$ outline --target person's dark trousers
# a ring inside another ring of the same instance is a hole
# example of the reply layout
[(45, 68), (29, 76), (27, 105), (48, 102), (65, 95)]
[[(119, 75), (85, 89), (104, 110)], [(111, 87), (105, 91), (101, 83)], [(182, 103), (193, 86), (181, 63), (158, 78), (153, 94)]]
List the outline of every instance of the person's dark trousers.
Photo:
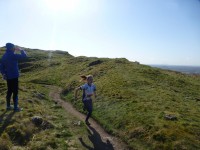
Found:
[(92, 100), (93, 99), (89, 99), (89, 100), (82, 101), (84, 102), (84, 106), (88, 112), (87, 116), (85, 121), (89, 121), (88, 120), (92, 114), (93, 107)]
[(10, 106), (10, 102), (12, 94), (13, 94), (14, 109), (17, 109), (18, 107), (18, 78), (13, 78), (15, 79), (7, 79), (7, 93), (6, 97), (7, 103), (7, 108), (11, 107)]

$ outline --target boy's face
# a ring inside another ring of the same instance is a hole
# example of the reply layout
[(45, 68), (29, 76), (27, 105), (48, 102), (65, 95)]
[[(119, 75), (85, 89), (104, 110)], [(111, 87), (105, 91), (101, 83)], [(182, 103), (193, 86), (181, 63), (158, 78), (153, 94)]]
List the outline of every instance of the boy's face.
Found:
[(93, 82), (93, 78), (89, 77), (87, 80), (88, 83), (92, 83)]

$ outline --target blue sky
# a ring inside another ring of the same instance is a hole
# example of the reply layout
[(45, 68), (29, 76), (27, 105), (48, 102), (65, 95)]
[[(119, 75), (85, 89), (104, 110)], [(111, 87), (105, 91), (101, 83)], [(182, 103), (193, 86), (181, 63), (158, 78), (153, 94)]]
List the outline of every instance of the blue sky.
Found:
[(75, 56), (88, 56), (116, 58), (126, 58), (131, 61), (138, 61), (143, 64), (157, 64), (180, 65), (193, 65), (200, 66), (200, 0), (0, 0), (0, 21), (0, 46), (4, 46), (6, 42), (11, 42), (17, 45), (29, 48), (36, 48), (46, 50), (64, 50)]

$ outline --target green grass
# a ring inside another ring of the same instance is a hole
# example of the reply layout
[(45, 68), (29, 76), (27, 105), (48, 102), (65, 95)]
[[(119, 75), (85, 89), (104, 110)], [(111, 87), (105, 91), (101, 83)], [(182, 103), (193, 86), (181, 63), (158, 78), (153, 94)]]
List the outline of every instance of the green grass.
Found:
[[(50, 149), (59, 149), (61, 150), (70, 148), (83, 149), (83, 147), (78, 140), (79, 136), (87, 139), (88, 133), (86, 127), (82, 121), (80, 126), (73, 124), (79, 120), (64, 111), (62, 107), (54, 103), (49, 97), (49, 89), (46, 87), (41, 85), (24, 82), (20, 80), (20, 84), (19, 97), (20, 97), (19, 102), (20, 106), (23, 107), (23, 111), (18, 113), (14, 113), (13, 111), (5, 111), (5, 92), (1, 92), (0, 100), (1, 98), (0, 113), (0, 149), (10, 149), (16, 147), (19, 149), (43, 150)], [(31, 121), (34, 116), (42, 117), (43, 121), (49, 123), (43, 126), (39, 125), (40, 126), (36, 125)], [(73, 141), (73, 143), (69, 145), (68, 141)], [(90, 141), (88, 141), (88, 144), (91, 144)], [(6, 89), (1, 89), (3, 91)], [(51, 125), (49, 128), (49, 124)]]
[[(88, 74), (96, 75), (95, 80), (99, 97), (97, 101), (94, 101), (94, 106), (95, 110), (93, 116), (107, 131), (121, 138), (133, 148), (138, 149), (199, 149), (199, 128), (198, 124), (200, 124), (199, 115), (200, 109), (199, 107), (200, 103), (198, 99), (200, 96), (200, 86), (199, 77), (190, 76), (179, 73), (152, 68), (148, 66), (139, 65), (132, 63), (125, 62), (116, 64), (115, 60), (111, 60), (97, 66), (89, 68), (90, 67), (84, 68), (89, 70)], [(163, 119), (165, 114), (174, 114), (178, 117), (178, 121), (171, 121)], [(71, 100), (72, 96), (69, 92), (65, 99)], [(77, 104), (77, 108), (81, 110), (81, 104)], [(109, 124), (111, 120), (113, 124)]]
[[(30, 147), (33, 149), (42, 149), (49, 146), (52, 148), (64, 147), (66, 144), (65, 139), (77, 139), (77, 135), (81, 133), (86, 136), (88, 134), (85, 128), (75, 128), (71, 123), (74, 118), (64, 112), (62, 108), (57, 107), (48, 97), (48, 90), (44, 85), (56, 85), (63, 88), (63, 92), (62, 97), (67, 101), (74, 102), (73, 97), (74, 89), (84, 83), (79, 81), (82, 74), (93, 74), (97, 90), (98, 97), (94, 102), (94, 107), (93, 118), (97, 120), (108, 132), (120, 138), (128, 144), (131, 149), (200, 149), (200, 91), (200, 76), (188, 75), (172, 71), (163, 70), (131, 62), (123, 58), (119, 59), (76, 57), (70, 55), (59, 51), (53, 52), (27, 49), (27, 52), (30, 57), (26, 60), (20, 63), (21, 70), (22, 74), (20, 79), (21, 83), (20, 91), (21, 103), (26, 110), (19, 114), (14, 114), (5, 127), (0, 137), (3, 139), (0, 145), (19, 145), (22, 147)], [(42, 116), (46, 120), (55, 125), (55, 129), (49, 129), (44, 131), (33, 126), (27, 131), (25, 124), (31, 125), (30, 118), (35, 115)], [(14, 138), (10, 139), (9, 130), (9, 125), (14, 125), (22, 138), (22, 143), (25, 142), (25, 145), (21, 144), (20, 141), (15, 141)], [(5, 84), (1, 80), (0, 85), (1, 100), (5, 95)], [(81, 92), (79, 94), (80, 101), (72, 104), (80, 111), (82, 111)], [(164, 116), (169, 114), (175, 115), (178, 119), (174, 121), (164, 119)], [(40, 100), (36, 93), (44, 93), (44, 99)], [(1, 110), (3, 115), (5, 102), (2, 101), (0, 106)], [(23, 137), (28, 134), (30, 141), (23, 141)], [(76, 147), (80, 147), (79, 142), (76, 142)], [(8, 111), (5, 116), (9, 116)], [(4, 53), (2, 49), (0, 53)]]

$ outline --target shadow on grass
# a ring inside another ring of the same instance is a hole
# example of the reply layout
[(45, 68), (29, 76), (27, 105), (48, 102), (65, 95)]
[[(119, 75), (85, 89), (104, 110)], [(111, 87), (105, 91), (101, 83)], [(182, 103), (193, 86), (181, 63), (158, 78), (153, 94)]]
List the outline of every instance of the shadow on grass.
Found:
[(0, 124), (2, 122), (4, 117), (6, 113), (6, 111), (4, 111), (0, 116)]
[(106, 143), (102, 141), (100, 134), (92, 127), (91, 126), (87, 126), (89, 127), (88, 131), (89, 135), (88, 136), (89, 140), (93, 143), (93, 148), (89, 146), (84, 142), (82, 138), (79, 138), (80, 141), (83, 146), (89, 150), (114, 150), (113, 146), (108, 139), (106, 142)]
[[(6, 114), (7, 111), (3, 112), (0, 116), (0, 137), (6, 128), (11, 122), (11, 120), (13, 116), (15, 113), (16, 112), (12, 112), (7, 115)], [(3, 120), (4, 117), (6, 117), (4, 121)]]

